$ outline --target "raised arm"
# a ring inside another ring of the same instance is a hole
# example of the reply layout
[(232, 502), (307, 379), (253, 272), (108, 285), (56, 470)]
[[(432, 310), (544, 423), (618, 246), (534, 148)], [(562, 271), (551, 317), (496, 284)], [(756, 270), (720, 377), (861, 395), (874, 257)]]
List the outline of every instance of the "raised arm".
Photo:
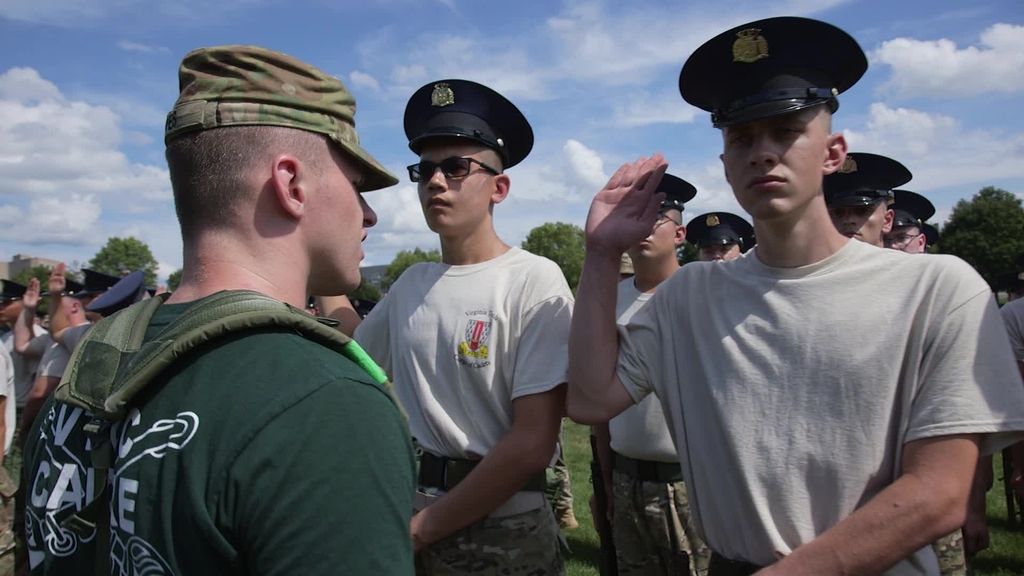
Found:
[(631, 246), (642, 240), (650, 233), (664, 195), (654, 193), (668, 165), (659, 153), (649, 159), (641, 158), (635, 163), (623, 165), (593, 200), (586, 224), (586, 253), (583, 271), (577, 293), (569, 345), (569, 383), (567, 399), (567, 411), (570, 418), (579, 423), (595, 424), (607, 421), (631, 405), (632, 399), (615, 375), (619, 349), (615, 317), (616, 289), (621, 255)]
[(42, 352), (30, 350), (30, 344), (35, 336), (34, 327), (35, 316), (39, 300), (39, 281), (33, 277), (29, 283), (22, 301), (23, 306), (14, 328), (14, 351), (28, 357), (40, 357)]

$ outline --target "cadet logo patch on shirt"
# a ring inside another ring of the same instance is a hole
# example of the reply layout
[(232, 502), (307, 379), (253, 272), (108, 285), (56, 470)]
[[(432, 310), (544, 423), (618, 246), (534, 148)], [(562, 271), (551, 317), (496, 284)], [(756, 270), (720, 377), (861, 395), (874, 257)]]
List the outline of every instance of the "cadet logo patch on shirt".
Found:
[(493, 324), (496, 320), (495, 315), (490, 310), (475, 310), (465, 313), (469, 317), (465, 326), (464, 339), (458, 346), (458, 363), (471, 367), (480, 368), (490, 365), (489, 359), (490, 355), (489, 342)]

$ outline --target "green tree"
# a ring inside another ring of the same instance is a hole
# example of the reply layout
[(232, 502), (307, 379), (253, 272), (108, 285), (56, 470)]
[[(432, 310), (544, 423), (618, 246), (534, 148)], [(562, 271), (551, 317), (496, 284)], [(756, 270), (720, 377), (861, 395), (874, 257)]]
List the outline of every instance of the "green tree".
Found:
[(700, 260), (699, 259), (699, 250), (697, 246), (690, 242), (684, 242), (682, 246), (677, 249), (677, 257), (681, 265)]
[(177, 269), (169, 275), (167, 283), (167, 289), (172, 292), (177, 289), (180, 284), (181, 280), (182, 273), (182, 269)]
[(436, 249), (425, 251), (418, 247), (411, 251), (405, 250), (399, 252), (388, 266), (385, 271), (384, 277), (381, 281), (381, 287), (384, 292), (387, 292), (405, 270), (414, 264), (421, 262), (440, 262), (441, 258), (440, 251)]
[(1021, 199), (1004, 190), (989, 186), (981, 189), (971, 200), (960, 200), (954, 207), (947, 223), (942, 229), (938, 248), (940, 253), (956, 255), (972, 265), (994, 290), (999, 275), (1015, 268), (1014, 260), (1024, 252), (1024, 206)]
[(534, 254), (545, 257), (555, 262), (561, 269), (571, 289), (575, 293), (582, 271), (584, 256), (584, 231), (579, 226), (560, 222), (546, 223), (531, 230), (526, 239), (522, 244), (522, 248)]
[(362, 278), (360, 284), (355, 291), (354, 291), (348, 296), (353, 299), (366, 300), (377, 302), (381, 299), (382, 295), (379, 289), (364, 278)]
[(91, 260), (88, 267), (94, 270), (117, 276), (121, 276), (125, 270), (142, 270), (144, 274), (144, 279), (147, 286), (156, 286), (158, 263), (145, 243), (133, 237), (124, 238), (110, 237), (106, 244)]
[(25, 269), (14, 275), (11, 280), (20, 284), (27, 286), (31, 278), (36, 278), (40, 284), (40, 290), (44, 291), (48, 290), (48, 282), (52, 269), (50, 266), (40, 265)]

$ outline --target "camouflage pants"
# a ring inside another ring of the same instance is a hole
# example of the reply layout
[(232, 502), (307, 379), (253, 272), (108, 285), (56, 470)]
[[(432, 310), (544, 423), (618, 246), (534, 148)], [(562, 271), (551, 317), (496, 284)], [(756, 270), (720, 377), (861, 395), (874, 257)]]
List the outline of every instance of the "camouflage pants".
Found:
[(665, 484), (640, 481), (614, 470), (613, 475), (613, 531), (619, 575), (675, 575), (706, 576), (711, 552), (699, 537), (690, 513), (687, 493), (683, 482)]
[(940, 539), (933, 544), (932, 547), (938, 558), (941, 576), (967, 576), (968, 572), (966, 559), (963, 544), (963, 537), (962, 530), (958, 529), (956, 531)]
[(562, 446), (562, 434), (560, 430), (559, 439), (559, 451), (555, 464), (546, 470), (546, 477), (547, 483), (546, 495), (551, 504), (554, 513), (557, 519), (562, 514), (573, 509), (573, 496), (570, 482), (569, 471), (564, 461)]
[(538, 509), (515, 515), (498, 518), (487, 517), (462, 529), (421, 551), (416, 558), (416, 575), (421, 576), (443, 576), (473, 574), (483, 576), (517, 574), (536, 576), (562, 576), (564, 572), (560, 533), (550, 507), (546, 505)]
[(15, 510), (15, 497), (18, 487), (5, 468), (0, 468), (0, 576), (15, 576), (16, 567)]

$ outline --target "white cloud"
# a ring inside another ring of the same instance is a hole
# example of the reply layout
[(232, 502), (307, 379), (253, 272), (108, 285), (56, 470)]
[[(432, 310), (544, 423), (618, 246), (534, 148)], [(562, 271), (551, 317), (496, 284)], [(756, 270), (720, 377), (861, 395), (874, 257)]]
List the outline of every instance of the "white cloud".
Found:
[(50, 100), (56, 100), (61, 98), (60, 92), (54, 84), (41, 78), (37, 71), (31, 68), (16, 68), (10, 69), (0, 76), (0, 99), (21, 103)]
[(392, 69), (391, 76), (391, 81), (396, 84), (401, 85), (407, 85), (420, 83), (426, 80), (427, 76), (427, 70), (423, 65), (415, 64), (405, 66), (396, 66)]
[(691, 122), (700, 115), (706, 115), (703, 111), (686, 103), (676, 90), (653, 98), (644, 92), (631, 93), (629, 97), (613, 104), (614, 115), (612, 121), (613, 126), (618, 127), (631, 128), (663, 123), (678, 124)]
[(981, 184), (1002, 179), (1024, 177), (1024, 133), (1006, 132), (964, 128), (956, 118), (904, 108), (893, 108), (881, 103), (875, 103), (870, 106), (869, 118), (863, 131), (846, 130), (845, 133), (852, 151), (864, 150), (892, 157), (907, 166), (915, 176), (907, 187), (915, 191), (964, 184)]
[[(34, 69), (10, 69), (0, 75), (0, 171), (0, 209), (6, 225), (3, 239), (28, 243), (63, 242), (93, 243), (101, 240), (101, 215), (104, 202), (120, 210), (132, 205), (146, 205), (150, 211), (166, 206), (171, 197), (167, 172), (163, 167), (130, 161), (120, 149), (125, 136), (120, 129), (120, 117), (110, 108), (67, 99), (52, 83), (40, 77)], [(141, 141), (140, 134), (131, 133), (126, 138), (134, 142)], [(17, 199), (31, 197), (27, 208)]]
[(45, 196), (32, 199), (27, 210), (11, 205), (0, 206), (0, 239), (27, 244), (44, 243), (88, 244), (100, 242), (102, 238), (99, 228), (101, 209), (94, 196), (73, 193), (65, 197)]
[(350, 81), (353, 86), (368, 89), (376, 92), (380, 92), (380, 84), (374, 77), (367, 73), (356, 70), (349, 74)]
[(131, 52), (152, 53), (169, 53), (170, 51), (167, 47), (145, 44), (127, 41), (118, 41), (117, 46), (122, 50)]
[(908, 38), (899, 38), (885, 42), (871, 54), (872, 60), (888, 65), (891, 69), (891, 77), (878, 88), (879, 92), (904, 97), (924, 96), (957, 98), (975, 96), (991, 92), (1008, 94), (1024, 91), (1024, 26), (999, 23), (988, 28), (981, 34), (979, 45), (959, 48), (956, 43), (948, 39), (925, 41)]
[(602, 189), (610, 177), (604, 172), (604, 163), (598, 153), (576, 140), (570, 139), (564, 144), (563, 151), (576, 176), (596, 192)]

